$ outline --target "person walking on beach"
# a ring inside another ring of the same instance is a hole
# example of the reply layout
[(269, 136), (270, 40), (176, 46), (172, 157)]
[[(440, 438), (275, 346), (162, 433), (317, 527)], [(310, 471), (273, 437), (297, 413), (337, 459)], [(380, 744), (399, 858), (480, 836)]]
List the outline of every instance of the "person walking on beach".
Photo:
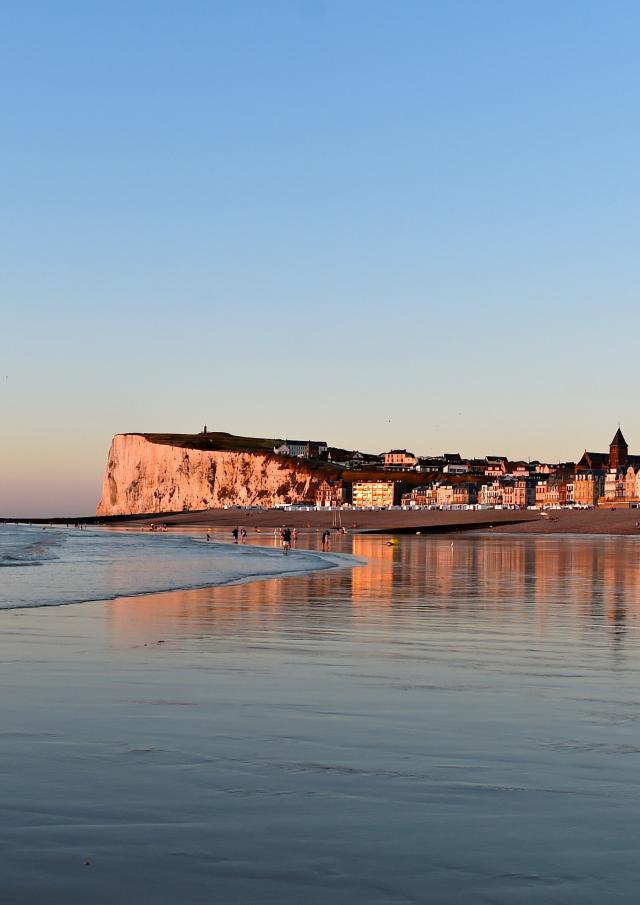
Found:
[(283, 554), (288, 555), (291, 545), (291, 530), (288, 528), (284, 528), (281, 534), (282, 540)]
[(298, 536), (299, 536), (297, 528), (294, 528), (292, 534), (292, 545), (295, 547), (297, 544)]
[(209, 542), (210, 540), (210, 535), (208, 531), (206, 534), (206, 542)]
[(238, 543), (239, 528), (235, 527), (232, 532), (232, 534), (234, 539), (234, 543)]
[(245, 528), (242, 528), (240, 533), (241, 539), (241, 543), (245, 543), (246, 541), (247, 536), (247, 532)]
[(325, 530), (322, 535), (322, 548), (323, 552), (328, 552), (330, 548), (330, 530)]

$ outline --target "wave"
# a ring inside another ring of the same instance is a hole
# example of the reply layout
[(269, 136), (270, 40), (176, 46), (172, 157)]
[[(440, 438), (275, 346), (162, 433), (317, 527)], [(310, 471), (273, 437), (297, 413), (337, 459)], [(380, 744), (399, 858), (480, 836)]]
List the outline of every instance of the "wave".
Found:
[[(269, 578), (283, 577), (356, 564), (358, 560), (351, 556), (336, 553), (324, 554), (308, 550), (295, 550), (285, 557), (279, 549), (203, 541), (192, 537), (119, 532), (106, 530), (78, 531), (71, 529), (53, 529), (46, 541), (23, 532), (19, 542), (0, 531), (0, 565), (5, 567), (0, 588), (0, 609), (52, 606), (138, 596), (174, 590), (186, 590), (227, 585)], [(14, 568), (37, 565), (37, 569)]]
[(13, 528), (8, 530), (4, 529), (0, 534), (0, 567), (19, 567), (38, 566), (59, 556), (58, 548), (65, 542), (65, 535), (52, 531), (45, 535), (41, 533), (38, 534), (37, 539), (33, 537), (33, 532), (38, 529), (26, 528)]

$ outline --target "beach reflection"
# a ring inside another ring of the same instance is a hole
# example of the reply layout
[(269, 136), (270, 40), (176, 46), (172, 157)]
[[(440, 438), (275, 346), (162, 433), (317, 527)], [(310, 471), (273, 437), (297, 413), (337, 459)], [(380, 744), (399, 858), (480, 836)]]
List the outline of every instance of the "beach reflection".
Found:
[[(639, 612), (640, 568), (636, 538), (527, 537), (500, 535), (405, 537), (392, 546), (385, 537), (374, 535), (335, 537), (332, 549), (353, 554), (367, 563), (357, 567), (203, 590), (177, 591), (132, 599), (120, 599), (107, 604), (112, 643), (120, 647), (188, 636), (243, 635), (279, 631), (317, 637), (338, 631), (356, 636), (368, 626), (404, 634), (450, 630), (453, 625), (514, 624), (539, 633), (562, 631), (567, 637), (580, 636), (606, 626), (613, 629), (618, 645), (629, 624), (635, 625)], [(300, 547), (317, 547), (316, 533), (300, 539)], [(252, 541), (274, 544), (271, 537)]]

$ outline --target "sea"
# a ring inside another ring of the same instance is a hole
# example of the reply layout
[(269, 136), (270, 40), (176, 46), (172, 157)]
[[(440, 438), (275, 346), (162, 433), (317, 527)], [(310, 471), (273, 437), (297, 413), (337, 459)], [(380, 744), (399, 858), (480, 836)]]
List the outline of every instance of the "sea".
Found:
[(234, 547), (226, 530), (207, 546), (204, 536), (139, 534), (62, 529), (4, 528), (1, 581), (4, 609), (0, 621), (0, 898), (15, 905), (158, 905), (228, 903), (235, 905), (477, 905), (600, 905), (604, 901), (634, 905), (638, 900), (637, 840), (640, 834), (640, 538), (535, 535), (490, 532), (444, 536), (333, 535), (331, 555), (323, 557), (317, 532), (301, 532), (298, 549), (286, 561), (271, 534), (251, 532), (246, 547)]
[(0, 527), (0, 609), (62, 605), (140, 595), (163, 591), (213, 586), (335, 567), (347, 561), (346, 557), (320, 555), (316, 552), (295, 550), (285, 557), (279, 546), (268, 548), (233, 543), (217, 541), (207, 542), (205, 533), (187, 535), (135, 530), (125, 531), (54, 526), (4, 525)]

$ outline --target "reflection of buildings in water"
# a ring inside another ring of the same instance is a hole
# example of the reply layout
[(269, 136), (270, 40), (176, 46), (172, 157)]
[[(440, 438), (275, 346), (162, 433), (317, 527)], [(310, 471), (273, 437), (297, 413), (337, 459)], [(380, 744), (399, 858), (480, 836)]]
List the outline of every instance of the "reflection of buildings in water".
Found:
[(353, 542), (352, 549), (353, 555), (367, 561), (366, 566), (356, 567), (351, 571), (351, 597), (354, 604), (359, 606), (369, 603), (379, 603), (391, 604), (393, 596), (394, 574), (394, 561), (401, 551), (401, 547), (388, 545), (386, 538), (381, 535), (353, 535)]
[(480, 602), (484, 610), (512, 611), (520, 619), (522, 604), (534, 604), (539, 619), (546, 620), (551, 613), (571, 613), (582, 617), (603, 615), (619, 622), (627, 608), (634, 606), (640, 595), (640, 566), (634, 542), (623, 538), (602, 539), (598, 538), (528, 538), (496, 536), (431, 536), (401, 538), (400, 545), (392, 550), (394, 568), (385, 570), (385, 581), (392, 584), (392, 593), (399, 597), (402, 592), (397, 588), (393, 592), (393, 584), (410, 575), (413, 592), (427, 598), (431, 606), (458, 607), (472, 601), (474, 610)]
[[(605, 549), (601, 542), (596, 544), (590, 540), (586, 542), (574, 539), (566, 542), (570, 545), (570, 556), (566, 581), (571, 583), (571, 593), (565, 593), (565, 607), (571, 607), (577, 615), (587, 621), (592, 617), (601, 617), (603, 612), (602, 600), (603, 574), (606, 557)], [(547, 555), (554, 555), (551, 549)], [(588, 626), (590, 622), (584, 621), (584, 625)]]
[(594, 627), (594, 620), (605, 618), (618, 622), (624, 620), (627, 607), (634, 607), (640, 585), (640, 571), (637, 564), (634, 548), (629, 547), (629, 540), (622, 538), (582, 538), (555, 539), (539, 538), (534, 548), (534, 569), (533, 573), (534, 599), (538, 608), (553, 608), (555, 613), (580, 617), (580, 627)]
[[(599, 538), (558, 538), (541, 537), (533, 539), (510, 539), (505, 547), (502, 541), (494, 551), (485, 550), (480, 554), (485, 560), (484, 567), (495, 575), (494, 588), (501, 596), (514, 595), (516, 599), (528, 600), (535, 604), (538, 615), (547, 615), (553, 610), (585, 617), (601, 615), (618, 608), (620, 602), (636, 599), (640, 581), (640, 571), (635, 563), (635, 557), (630, 557), (626, 539), (619, 538), (603, 541)], [(482, 585), (481, 570), (477, 582)]]
[(401, 603), (406, 597), (409, 604), (421, 602), (431, 607), (460, 608), (469, 598), (482, 601), (484, 606), (495, 606), (500, 599), (512, 599), (523, 594), (526, 582), (525, 562), (528, 555), (526, 546), (522, 544), (502, 544), (493, 540), (445, 535), (406, 536), (400, 538), (397, 546), (388, 547), (383, 537), (362, 535), (354, 537), (353, 554), (369, 559), (368, 569), (354, 570), (352, 574), (353, 599), (362, 603), (368, 600)]
[(538, 604), (551, 604), (571, 609), (575, 614), (584, 618), (605, 616), (609, 618), (619, 618), (620, 607), (632, 606), (637, 599), (640, 586), (640, 573), (633, 548), (629, 547), (629, 540), (622, 538), (563, 538), (559, 543), (544, 537), (535, 548), (535, 599)]
[(424, 537), (420, 546), (423, 559), (422, 581), (424, 594), (432, 606), (460, 608), (472, 600), (475, 608), (481, 603), (485, 609), (502, 606), (505, 599), (522, 595), (525, 585), (525, 568), (526, 548), (518, 543), (503, 545), (487, 538), (448, 535), (435, 537)]
[(352, 616), (383, 607), (390, 615), (395, 608), (457, 611), (466, 618), (480, 619), (492, 613), (501, 619), (528, 620), (534, 605), (539, 626), (561, 618), (572, 621), (580, 632), (592, 630), (606, 618), (619, 634), (638, 606), (640, 579), (637, 541), (626, 539), (483, 536), (402, 536), (397, 546), (387, 546), (387, 537), (376, 535), (353, 535), (345, 540), (343, 549), (368, 562), (364, 566), (192, 591), (177, 591), (130, 599), (117, 600), (107, 605), (112, 642), (119, 647), (197, 635), (207, 638), (233, 635), (264, 636), (285, 631), (299, 637), (322, 637), (327, 630), (347, 630), (353, 627)]
[(602, 572), (602, 605), (605, 615), (611, 621), (618, 624), (625, 622), (627, 610), (637, 609), (640, 586), (640, 568), (638, 564), (638, 550), (637, 541), (626, 540), (623, 546), (612, 539), (607, 542)]
[(539, 614), (546, 615), (560, 600), (563, 587), (567, 587), (567, 582), (571, 573), (571, 542), (558, 544), (554, 542), (549, 543), (547, 538), (541, 538), (538, 542), (535, 549), (535, 557), (532, 563), (533, 571), (532, 598)]
[(457, 550), (452, 545), (452, 541), (446, 538), (437, 538), (435, 543), (430, 539), (426, 539), (424, 569), (424, 592), (425, 598), (431, 604), (436, 603), (448, 606), (457, 605), (457, 600), (451, 595), (454, 588), (454, 564), (457, 558), (463, 561), (466, 556), (465, 546), (459, 546)]

